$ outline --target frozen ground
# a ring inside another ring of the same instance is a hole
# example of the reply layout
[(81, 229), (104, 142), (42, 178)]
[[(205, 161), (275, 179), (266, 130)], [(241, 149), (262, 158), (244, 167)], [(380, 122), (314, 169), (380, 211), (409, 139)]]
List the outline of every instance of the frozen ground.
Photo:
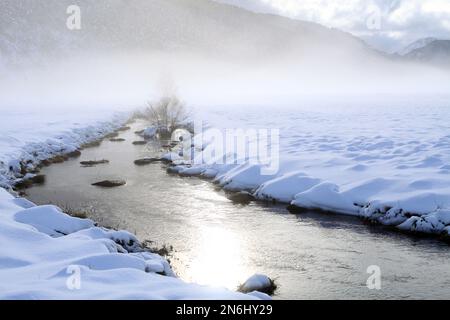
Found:
[[(214, 178), (225, 189), (251, 191), (258, 199), (275, 200), (292, 204), (299, 208), (318, 209), (363, 217), (404, 230), (448, 235), (450, 228), (450, 132), (447, 127), (450, 120), (450, 98), (445, 96), (423, 97), (389, 97), (373, 99), (338, 99), (325, 102), (304, 101), (291, 108), (235, 107), (205, 108), (197, 110), (196, 116), (211, 126), (222, 129), (231, 128), (280, 128), (280, 170), (274, 175), (261, 175), (259, 165), (242, 164), (238, 165), (206, 164), (187, 169), (182, 166), (175, 168), (185, 175), (203, 175)], [(211, 143), (203, 152), (203, 160), (210, 161)]]

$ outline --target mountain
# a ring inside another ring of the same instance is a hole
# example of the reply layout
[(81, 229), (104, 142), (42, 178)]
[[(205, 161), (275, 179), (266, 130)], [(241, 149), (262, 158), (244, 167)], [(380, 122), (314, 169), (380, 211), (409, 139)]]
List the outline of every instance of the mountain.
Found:
[(429, 38), (423, 38), (413, 42), (398, 52), (398, 53), (400, 56), (404, 56), (410, 53), (415, 50), (420, 49), (426, 46), (437, 39), (432, 37), (427, 37)]
[[(231, 103), (279, 101), (282, 97), (286, 103), (308, 95), (337, 95), (426, 92), (439, 90), (449, 92), (445, 85), (449, 73), (417, 63), (410, 63), (410, 59), (383, 54), (373, 49), (360, 39), (342, 31), (307, 22), (271, 14), (252, 12), (238, 7), (209, 0), (1, 0), (0, 21), (0, 94), (3, 105), (25, 105), (33, 103), (59, 105), (138, 104), (161, 91), (165, 92), (175, 87), (186, 100), (204, 103), (224, 103), (225, 99)], [(81, 30), (69, 30), (66, 26), (67, 8), (75, 3), (81, 8)]]
[(359, 39), (341, 31), (324, 27), (314, 23), (294, 20), (274, 15), (253, 13), (237, 7), (205, 0), (80, 0), (76, 3), (81, 9), (82, 30), (73, 31), (66, 29), (66, 10), (69, 5), (73, 4), (73, 0), (48, 0), (44, 1), (24, 0), (2, 0), (2, 9), (0, 13), (0, 52), (3, 59), (19, 63), (23, 60), (46, 56), (72, 56), (77, 53), (88, 53), (94, 50), (112, 51), (135, 50), (170, 52), (187, 52), (202, 53), (211, 57), (249, 58), (254, 59), (267, 58), (271, 59), (282, 56), (313, 57), (319, 52), (327, 58), (334, 60), (350, 55), (356, 60), (362, 59), (361, 55), (379, 55)]
[(430, 42), (424, 46), (411, 51), (405, 55), (405, 58), (415, 61), (419, 61), (423, 63), (434, 64), (432, 65), (450, 67), (450, 40), (435, 40)]

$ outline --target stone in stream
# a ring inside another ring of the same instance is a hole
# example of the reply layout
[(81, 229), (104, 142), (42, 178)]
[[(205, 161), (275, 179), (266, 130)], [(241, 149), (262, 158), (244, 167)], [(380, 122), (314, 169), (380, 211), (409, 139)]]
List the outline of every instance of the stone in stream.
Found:
[(238, 291), (240, 292), (247, 293), (255, 291), (261, 292), (272, 296), (277, 288), (277, 286), (273, 280), (265, 275), (259, 274), (255, 274), (245, 281), (245, 283), (239, 286)]
[(114, 132), (110, 133), (104, 136), (104, 138), (108, 139), (117, 137), (119, 134), (118, 132)]
[(16, 190), (20, 190), (28, 188), (32, 186), (33, 182), (31, 180), (27, 179), (21, 179), (20, 181), (16, 181), (14, 184), (14, 189)]
[(315, 210), (309, 209), (304, 208), (291, 204), (286, 207), (286, 209), (292, 214), (302, 214), (313, 211)]
[(30, 179), (34, 184), (44, 184), (45, 182), (45, 175), (41, 175), (43, 174), (39, 175), (36, 175)]
[(83, 148), (89, 148), (96, 147), (100, 146), (102, 141), (100, 140), (96, 140), (88, 143), (83, 144), (82, 147)]
[(122, 126), (124, 127), (120, 127), (120, 128), (116, 130), (119, 131), (126, 131), (131, 129), (131, 127), (127, 126)]
[(131, 144), (136, 145), (143, 145), (147, 144), (147, 141), (135, 141)]
[(125, 139), (121, 138), (111, 138), (110, 141), (113, 142), (120, 142), (127, 141)]
[(103, 160), (86, 161), (82, 161), (79, 163), (83, 166), (88, 167), (94, 166), (98, 164), (105, 164), (109, 163), (109, 160), (108, 160), (103, 159)]
[(53, 164), (57, 163), (61, 163), (67, 160), (68, 158), (66, 156), (62, 155), (59, 155), (55, 156), (49, 159), (50, 163), (54, 163)]
[(41, 184), (45, 183), (45, 175), (35, 175), (30, 178), (25, 177), (15, 182), (14, 187), (15, 190), (20, 190), (25, 189), (30, 187), (34, 184)]
[(157, 162), (163, 162), (163, 159), (159, 158), (142, 158), (144, 159), (139, 159), (134, 161), (134, 164), (137, 165), (141, 166), (151, 164)]
[(71, 158), (75, 158), (81, 156), (81, 152), (78, 150), (77, 150), (67, 153), (67, 157)]
[(242, 192), (231, 193), (227, 196), (229, 200), (230, 200), (235, 203), (244, 204), (248, 204), (252, 201), (255, 200), (252, 194), (249, 193), (244, 191), (240, 191)]
[(95, 182), (97, 183), (92, 183), (93, 186), (97, 186), (102, 187), (109, 188), (122, 186), (126, 184), (126, 181), (122, 180), (103, 180), (105, 181)]

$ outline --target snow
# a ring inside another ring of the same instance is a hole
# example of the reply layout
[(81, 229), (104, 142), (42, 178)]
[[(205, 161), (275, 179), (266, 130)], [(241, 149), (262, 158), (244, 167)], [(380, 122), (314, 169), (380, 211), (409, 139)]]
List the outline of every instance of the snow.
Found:
[(312, 178), (301, 172), (296, 172), (285, 175), (283, 175), (277, 178), (272, 179), (258, 187), (255, 193), (256, 198), (263, 200), (271, 200), (288, 203), (294, 200), (296, 194), (303, 192), (318, 184), (321, 181), (318, 179)]
[(330, 211), (338, 213), (357, 214), (358, 209), (349, 198), (344, 196), (340, 191), (338, 185), (328, 182), (322, 182), (312, 187), (308, 190), (300, 193), (296, 195), (294, 200), (290, 203), (298, 207), (309, 209), (321, 209), (326, 211)]
[[(115, 231), (95, 226), (92, 221), (68, 216), (53, 206), (35, 206), (30, 202), (21, 198), (15, 198), (4, 189), (0, 189), (0, 239), (2, 246), (0, 253), (0, 299), (263, 299), (268, 297), (260, 294), (247, 295), (230, 291), (224, 288), (217, 288), (186, 283), (175, 277), (167, 261), (159, 255), (142, 251), (135, 236), (126, 231)], [(79, 289), (67, 285), (74, 275), (74, 270), (79, 273)]]
[(428, 38), (423, 38), (416, 41), (410, 44), (398, 52), (399, 55), (403, 56), (407, 55), (412, 52), (418, 49), (420, 49), (437, 40), (438, 39), (430, 37)]
[(311, 209), (357, 216), (407, 231), (439, 234), (448, 232), (450, 225), (444, 213), (450, 210), (450, 136), (447, 129), (450, 116), (450, 96), (394, 96), (349, 98), (341, 97), (329, 101), (309, 99), (293, 106), (287, 105), (282, 107), (266, 106), (219, 106), (197, 107), (196, 117), (206, 124), (207, 130), (222, 130), (240, 128), (280, 128), (280, 138), (279, 171), (272, 175), (263, 175), (261, 169), (264, 165), (254, 163), (254, 158), (248, 156), (243, 162), (236, 163), (236, 154), (214, 155), (209, 137), (203, 142), (198, 135), (194, 138), (196, 151), (194, 160), (185, 164), (178, 163), (174, 170), (182, 175), (198, 175), (210, 178), (225, 190), (250, 192), (259, 200), (283, 202), (305, 209)]
[(50, 205), (34, 207), (17, 212), (14, 217), (16, 221), (33, 226), (39, 231), (54, 237), (70, 234), (84, 229), (94, 227), (94, 222), (88, 219), (72, 218), (61, 212), (60, 208)]
[(228, 191), (250, 191), (255, 189), (261, 184), (274, 178), (274, 176), (261, 174), (261, 167), (258, 165), (243, 164), (227, 172), (221, 176), (216, 179), (223, 188)]
[(41, 161), (57, 155), (67, 154), (76, 150), (82, 145), (99, 139), (121, 127), (129, 118), (130, 110), (93, 108), (88, 109), (54, 108), (50, 107), (46, 108), (31, 107), (27, 108), (8, 108), (1, 106), (0, 115), (0, 187), (9, 187), (23, 177), (22, 168), (32, 169)]

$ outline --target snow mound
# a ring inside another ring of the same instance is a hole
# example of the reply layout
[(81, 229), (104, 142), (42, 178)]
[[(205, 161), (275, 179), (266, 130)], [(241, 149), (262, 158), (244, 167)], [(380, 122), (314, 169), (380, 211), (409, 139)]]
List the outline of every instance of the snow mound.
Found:
[(40, 232), (47, 234), (54, 237), (66, 235), (85, 229), (94, 227), (93, 221), (86, 219), (82, 219), (74, 217), (71, 217), (65, 214), (58, 208), (52, 205), (48, 205), (44, 206), (39, 206), (30, 208), (17, 212), (13, 218), (18, 222), (28, 224), (34, 227)]
[(294, 200), (296, 194), (303, 192), (308, 190), (322, 181), (320, 179), (312, 178), (307, 176), (303, 173), (296, 172), (294, 173), (288, 174), (268, 181), (262, 184), (255, 192), (255, 197), (261, 200), (273, 200), (281, 202), (288, 203)]
[(337, 185), (329, 182), (323, 182), (308, 190), (297, 194), (292, 202), (292, 204), (298, 207), (309, 209), (318, 209), (340, 213), (357, 215), (359, 208), (351, 201), (341, 193)]
[(251, 164), (244, 164), (240, 165), (222, 175), (216, 179), (223, 188), (228, 191), (253, 191), (258, 188), (261, 184), (274, 178), (275, 178), (275, 175), (263, 175), (261, 172), (261, 165)]

